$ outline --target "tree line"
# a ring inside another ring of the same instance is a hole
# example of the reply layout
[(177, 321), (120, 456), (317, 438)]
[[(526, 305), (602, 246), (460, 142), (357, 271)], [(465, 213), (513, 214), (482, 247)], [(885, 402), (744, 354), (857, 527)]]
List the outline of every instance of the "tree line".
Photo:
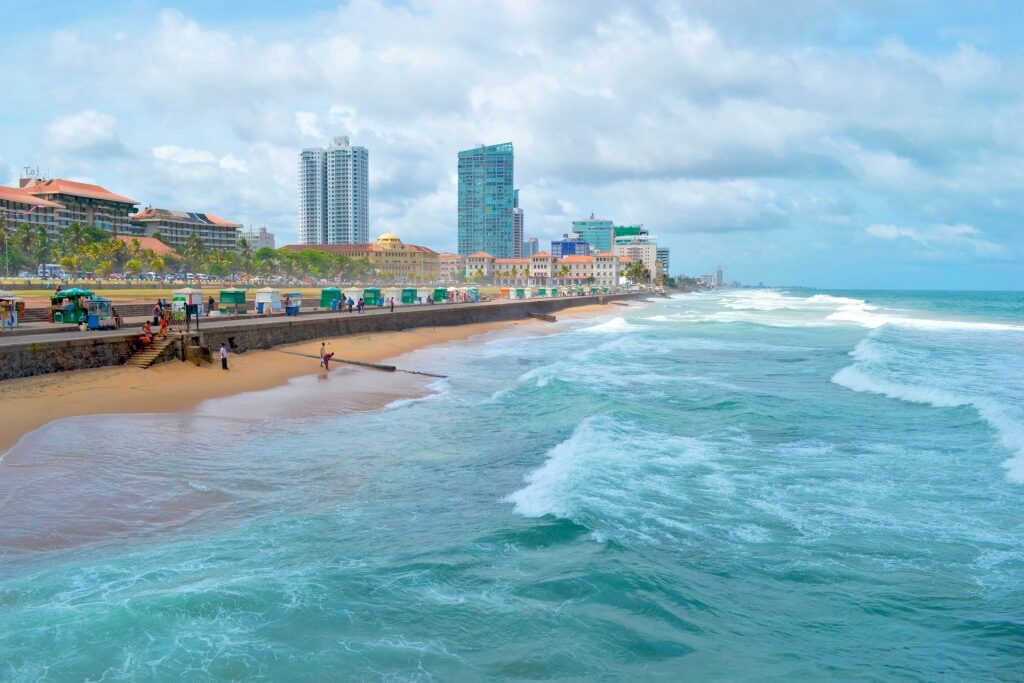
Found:
[[(56, 238), (49, 235), (45, 227), (22, 224), (12, 230), (0, 215), (0, 241), (4, 247), (3, 265), (14, 273), (25, 270), (35, 272), (39, 264), (56, 263), (75, 280), (88, 273), (99, 279), (116, 273), (131, 278), (146, 273), (202, 273), (219, 278), (232, 279), (259, 276), (269, 277), (282, 276), (292, 279), (311, 277), (345, 280), (353, 280), (373, 276), (374, 270), (368, 259), (358, 259), (342, 254), (325, 253), (311, 249), (296, 252), (284, 249), (261, 248), (254, 251), (244, 238), (240, 239), (235, 250), (211, 249), (195, 233), (171, 253), (159, 256), (151, 249), (142, 248), (137, 238), (121, 240), (102, 228), (72, 223)], [(152, 236), (166, 244), (159, 232)]]

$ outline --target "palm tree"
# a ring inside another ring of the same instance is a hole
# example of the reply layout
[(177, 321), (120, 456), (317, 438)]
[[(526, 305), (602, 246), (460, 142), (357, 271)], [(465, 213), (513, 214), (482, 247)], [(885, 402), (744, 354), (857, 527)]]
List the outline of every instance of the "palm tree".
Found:
[(64, 255), (70, 255), (86, 243), (88, 239), (88, 230), (77, 221), (67, 227), (63, 232), (61, 236), (61, 249)]
[(251, 273), (253, 262), (253, 250), (248, 240), (243, 237), (238, 240), (237, 251), (239, 258), (239, 269), (248, 275)]

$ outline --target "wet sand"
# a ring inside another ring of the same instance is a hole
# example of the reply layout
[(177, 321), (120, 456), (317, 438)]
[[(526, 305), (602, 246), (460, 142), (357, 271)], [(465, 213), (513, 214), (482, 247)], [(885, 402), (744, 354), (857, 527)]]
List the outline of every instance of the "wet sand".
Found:
[[(277, 387), (295, 377), (320, 374), (318, 357), (321, 341), (325, 341), (335, 357), (368, 362), (378, 362), (393, 359), (421, 348), (463, 341), (489, 332), (517, 328), (524, 333), (543, 334), (551, 328), (549, 323), (533, 320), (522, 320), (443, 327), (418, 328), (396, 332), (357, 335), (307, 342), (229, 356), (229, 371), (223, 371), (218, 362), (197, 367), (189, 362), (169, 361), (145, 370), (122, 366), (50, 374), (0, 382), (3, 409), (0, 413), (0, 455), (9, 450), (24, 436), (52, 421), (69, 417), (99, 414), (166, 413), (189, 410), (206, 400)], [(589, 305), (558, 312), (560, 318), (576, 318), (624, 310), (612, 305)], [(353, 395), (353, 405), (378, 403)], [(331, 373), (347, 366), (332, 361)], [(360, 392), (359, 382), (352, 386), (353, 392)], [(313, 355), (310, 359), (295, 353)]]

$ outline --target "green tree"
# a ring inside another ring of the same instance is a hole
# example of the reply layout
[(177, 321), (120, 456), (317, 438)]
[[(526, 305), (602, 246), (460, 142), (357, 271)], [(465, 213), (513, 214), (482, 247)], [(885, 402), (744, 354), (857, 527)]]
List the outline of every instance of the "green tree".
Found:
[(60, 249), (63, 256), (71, 256), (88, 242), (89, 234), (85, 227), (76, 221), (67, 227), (61, 235)]
[(650, 272), (643, 263), (642, 261), (636, 261), (627, 265), (623, 272), (624, 276), (633, 283), (650, 282)]
[(193, 233), (182, 246), (178, 250), (188, 271), (195, 273), (203, 261), (206, 253), (206, 247), (202, 240), (197, 234)]
[(253, 250), (248, 240), (244, 238), (239, 238), (237, 246), (237, 254), (238, 258), (237, 263), (239, 268), (238, 269), (246, 274), (251, 274), (253, 266)]
[(133, 277), (138, 275), (141, 271), (141, 262), (136, 258), (130, 258), (125, 264), (125, 273)]

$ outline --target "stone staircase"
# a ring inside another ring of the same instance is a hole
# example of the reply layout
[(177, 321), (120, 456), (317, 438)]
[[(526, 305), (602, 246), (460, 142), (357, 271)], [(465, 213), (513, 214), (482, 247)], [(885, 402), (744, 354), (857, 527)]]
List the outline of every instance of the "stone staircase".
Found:
[(154, 339), (152, 344), (143, 348), (135, 353), (126, 361), (126, 365), (145, 369), (150, 367), (163, 355), (167, 348), (178, 341), (174, 338), (169, 336), (167, 337)]

